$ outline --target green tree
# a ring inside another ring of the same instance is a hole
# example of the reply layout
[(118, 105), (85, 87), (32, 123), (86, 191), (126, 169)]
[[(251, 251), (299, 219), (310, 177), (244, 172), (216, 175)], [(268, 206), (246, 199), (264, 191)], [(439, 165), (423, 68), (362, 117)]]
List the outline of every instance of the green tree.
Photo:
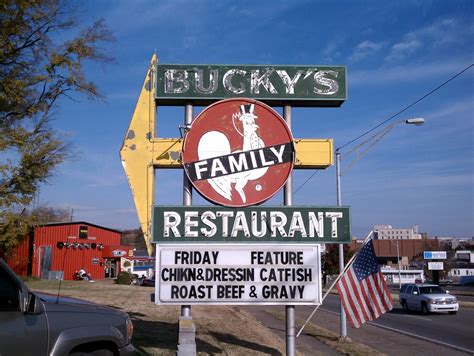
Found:
[(104, 63), (111, 60), (99, 46), (114, 39), (102, 20), (97, 21), (86, 27), (81, 27), (76, 16), (77, 12), (67, 1), (57, 0), (2, 0), (0, 4), (0, 175), (0, 250), (6, 252), (15, 246), (31, 225), (35, 223), (35, 215), (26, 212), (40, 184), (48, 180), (58, 165), (70, 157), (70, 147), (54, 129), (51, 124), (52, 113), (60, 98), (65, 97), (73, 99), (75, 93), (84, 94), (88, 99), (97, 100), (103, 99), (93, 82), (88, 80), (84, 72), (84, 62), (89, 61)]
[[(324, 286), (326, 285), (328, 276), (337, 275), (339, 274), (339, 249), (338, 244), (325, 244), (325, 252), (322, 256), (322, 282)], [(350, 250), (348, 243), (343, 245), (344, 258), (344, 262), (347, 263), (353, 254), (354, 252)]]
[(47, 206), (39, 206), (33, 209), (31, 213), (32, 217), (37, 224), (57, 223), (62, 222), (69, 222), (71, 218), (72, 213), (70, 209), (61, 208), (55, 207), (57, 208)]

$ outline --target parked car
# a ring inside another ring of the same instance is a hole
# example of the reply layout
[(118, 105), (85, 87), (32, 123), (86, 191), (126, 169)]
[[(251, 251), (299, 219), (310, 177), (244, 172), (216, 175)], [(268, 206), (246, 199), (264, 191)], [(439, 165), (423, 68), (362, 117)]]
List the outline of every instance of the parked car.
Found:
[(440, 286), (433, 284), (404, 284), (400, 290), (399, 296), (399, 300), (404, 311), (415, 310), (420, 310), (425, 314), (429, 314), (432, 312), (441, 312), (446, 311), (450, 314), (456, 314), (459, 309), (459, 304), (456, 298), (445, 291)]
[(2, 258), (0, 261), (0, 355), (82, 355), (86, 354), (103, 355), (135, 355), (135, 350), (131, 342), (133, 331), (133, 325), (128, 315), (118, 310), (103, 306), (79, 299), (62, 297), (41, 293), (32, 292), (10, 268)]
[(443, 279), (439, 281), (439, 285), (449, 285), (453, 284), (453, 280), (451, 279)]
[(141, 285), (144, 286), (154, 287), (155, 285), (155, 276), (152, 277), (143, 279)]

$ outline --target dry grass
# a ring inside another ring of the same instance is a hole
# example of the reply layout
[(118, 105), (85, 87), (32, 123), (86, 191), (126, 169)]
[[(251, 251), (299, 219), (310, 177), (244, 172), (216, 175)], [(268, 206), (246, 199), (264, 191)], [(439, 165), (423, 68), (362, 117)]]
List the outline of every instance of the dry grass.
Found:
[[(133, 344), (141, 354), (152, 355), (175, 355), (177, 350), (178, 334), (178, 321), (180, 313), (180, 306), (159, 306), (151, 302), (150, 294), (154, 292), (154, 288), (122, 285), (115, 284), (110, 280), (91, 283), (74, 281), (62, 281), (60, 295), (79, 298), (116, 308), (128, 313), (132, 319), (134, 324)], [(196, 342), (198, 354), (207, 355), (285, 355), (285, 342), (267, 328), (263, 326), (249, 313), (229, 306), (192, 306), (193, 319), (196, 326)], [(350, 355), (381, 355), (375, 351), (363, 345), (353, 342), (339, 340), (338, 335), (322, 328), (309, 324), (304, 331), (308, 334), (343, 354)], [(27, 284), (33, 290), (57, 294), (59, 282), (44, 280), (27, 280)], [(275, 317), (283, 320), (285, 316), (281, 313), (275, 313)]]
[[(79, 298), (121, 309), (130, 315), (134, 323), (134, 330), (133, 343), (140, 353), (150, 355), (175, 355), (177, 350), (178, 330), (178, 321), (180, 313), (180, 306), (158, 306), (150, 301), (150, 294), (154, 292), (154, 288), (120, 285), (115, 284), (111, 281), (97, 281), (93, 283), (70, 281), (63, 281), (61, 285), (61, 295)], [(283, 355), (285, 351), (284, 341), (277, 337), (250, 315), (227, 306), (192, 306), (193, 319), (196, 325), (196, 342), (198, 354), (227, 355)], [(30, 280), (26, 282), (32, 290), (56, 294), (58, 290), (58, 281)]]

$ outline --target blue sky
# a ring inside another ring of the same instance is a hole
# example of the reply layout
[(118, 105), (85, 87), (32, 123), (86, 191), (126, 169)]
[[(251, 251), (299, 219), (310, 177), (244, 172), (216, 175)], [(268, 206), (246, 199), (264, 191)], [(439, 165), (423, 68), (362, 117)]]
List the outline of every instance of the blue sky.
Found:
[[(107, 103), (93, 103), (79, 97), (77, 103), (62, 99), (56, 111), (54, 125), (73, 146), (76, 153), (74, 160), (60, 166), (51, 180), (40, 188), (39, 204), (74, 209), (74, 220), (82, 220), (116, 229), (138, 228), (138, 221), (132, 197), (119, 157), (119, 151), (131, 118), (152, 54), (156, 51), (159, 62), (170, 64), (252, 64), (341, 65), (347, 66), (348, 100), (339, 108), (293, 108), (293, 137), (298, 138), (334, 138), (335, 147), (342, 146), (396, 113), (474, 62), (474, 2), (470, 1), (214, 1), (174, 1), (84, 1), (78, 5), (84, 10), (79, 15), (85, 24), (102, 17), (116, 36), (116, 42), (104, 48), (116, 61), (105, 66), (87, 65), (87, 72), (107, 98)], [(362, 139), (342, 149), (342, 203), (352, 208), (352, 231), (355, 236), (364, 237), (375, 224), (389, 224), (395, 227), (411, 227), (417, 224), (420, 231), (432, 236), (474, 237), (473, 203), (474, 199), (474, 66), (467, 71), (390, 122), (413, 117), (424, 117), (427, 123), (420, 127), (398, 125), (349, 169), (350, 156), (343, 156)], [(294, 205), (336, 205), (335, 166), (321, 171), (299, 170), (293, 172)], [(182, 204), (182, 170), (156, 171), (156, 204)], [(184, 120), (184, 108), (158, 108), (157, 137), (179, 137), (178, 125)], [(283, 196), (280, 192), (268, 204), (282, 204)], [(194, 204), (203, 204), (204, 200), (194, 193)], [(203, 108), (195, 108), (195, 115)]]

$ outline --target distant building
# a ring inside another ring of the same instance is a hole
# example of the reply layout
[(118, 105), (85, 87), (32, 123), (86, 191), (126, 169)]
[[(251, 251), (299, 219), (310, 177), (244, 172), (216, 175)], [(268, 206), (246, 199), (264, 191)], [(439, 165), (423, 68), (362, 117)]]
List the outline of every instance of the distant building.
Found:
[(474, 276), (474, 268), (453, 268), (449, 270), (448, 275), (450, 277), (454, 277), (454, 278), (458, 277), (467, 276)]
[(46, 224), (34, 227), (20, 242), (15, 249), (5, 256), (7, 262), (18, 275), (38, 277), (44, 279), (57, 279), (72, 280), (76, 271), (83, 269), (95, 279), (116, 278), (121, 266), (120, 262), (121, 258), (133, 256), (133, 249), (129, 246), (121, 245), (121, 235), (119, 231), (89, 223), (81, 221), (77, 222)]
[(455, 259), (459, 261), (459, 262), (463, 262), (474, 263), (474, 252), (469, 250), (459, 250), (455, 252)]
[(448, 276), (458, 283), (463, 284), (462, 280), (469, 277), (468, 282), (471, 283), (474, 277), (474, 252), (470, 250), (459, 250), (455, 252), (454, 262), (451, 268), (448, 273)]
[(412, 228), (395, 228), (391, 225), (374, 225), (374, 239), (379, 240), (422, 240), (422, 235), (418, 231), (418, 225), (416, 225)]
[(382, 266), (381, 270), (385, 280), (389, 284), (396, 284), (417, 283), (417, 282), (421, 283), (425, 282), (424, 270), (411, 270), (405, 269), (399, 270), (396, 268), (389, 266)]
[(435, 236), (434, 238), (438, 239), (440, 242), (449, 246), (453, 249), (455, 249), (461, 246), (462, 247), (466, 247), (470, 246), (472, 241), (469, 239), (465, 238), (445, 237)]

